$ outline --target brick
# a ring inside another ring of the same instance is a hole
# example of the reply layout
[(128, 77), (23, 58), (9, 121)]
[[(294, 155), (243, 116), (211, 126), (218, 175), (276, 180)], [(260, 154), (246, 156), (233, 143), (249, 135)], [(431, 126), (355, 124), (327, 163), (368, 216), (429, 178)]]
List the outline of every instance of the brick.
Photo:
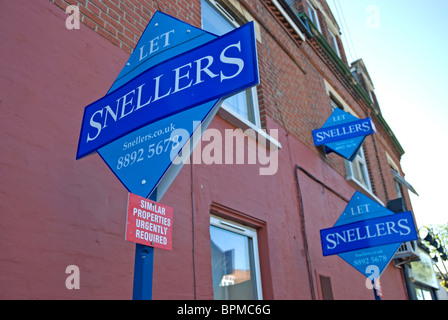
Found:
[(123, 25), (116, 20), (112, 18), (112, 17), (108, 15), (103, 12), (101, 14), (101, 18), (108, 24), (110, 25), (114, 28), (119, 32), (123, 33), (124, 29)]
[(82, 23), (89, 28), (93, 30), (95, 30), (97, 25), (96, 23), (87, 17), (85, 16), (83, 16), (82, 19)]
[(90, 3), (94, 5), (99, 8), (99, 9), (105, 13), (107, 13), (108, 9), (108, 8), (102, 1), (98, 0), (89, 0), (89, 4)]
[(105, 23), (103, 19), (102, 19), (97, 15), (91, 11), (87, 8), (82, 5), (79, 5), (79, 9), (81, 14), (84, 15), (94, 22), (99, 26), (104, 28)]
[(65, 10), (69, 4), (62, 0), (52, 0), (57, 6), (61, 8), (65, 11)]

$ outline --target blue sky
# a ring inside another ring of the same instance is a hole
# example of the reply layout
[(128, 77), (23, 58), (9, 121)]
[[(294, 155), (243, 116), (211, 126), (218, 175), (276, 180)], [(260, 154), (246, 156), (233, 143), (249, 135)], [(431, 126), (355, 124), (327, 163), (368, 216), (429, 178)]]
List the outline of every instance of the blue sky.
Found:
[(448, 0), (438, 0), (420, 1), (414, 0), (327, 0), (340, 27), (349, 62), (362, 57), (365, 63), (375, 87), (375, 91), (384, 117), (400, 142), (405, 151), (401, 164), (407, 181), (411, 183), (420, 196), (415, 196), (411, 193), (411, 199), (418, 226), (448, 223), (448, 171), (445, 164), (448, 159), (448, 80)]

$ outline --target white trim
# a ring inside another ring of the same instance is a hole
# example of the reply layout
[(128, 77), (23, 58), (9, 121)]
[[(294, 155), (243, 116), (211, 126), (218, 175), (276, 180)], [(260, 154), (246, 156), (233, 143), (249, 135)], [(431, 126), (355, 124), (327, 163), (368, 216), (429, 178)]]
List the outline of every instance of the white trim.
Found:
[[(227, 120), (238, 127), (245, 130), (249, 128), (253, 129), (256, 131), (260, 131), (261, 125), (258, 97), (256, 85), (250, 88), (243, 91), (247, 93), (248, 102), (244, 105), (248, 110), (248, 112), (253, 113), (254, 123), (243, 117), (245, 116), (239, 114), (226, 105), (226, 101), (223, 99), (222, 107), (219, 112), (220, 116)], [(216, 0), (202, 0), (201, 4), (202, 3), (206, 4), (215, 9), (216, 13), (221, 16), (231, 25), (237, 27), (238, 25), (237, 21), (233, 17), (231, 22), (227, 17), (232, 15), (224, 9)], [(275, 140), (267, 135), (263, 135), (267, 139), (259, 139), (264, 141), (264, 145), (267, 146), (266, 140), (267, 141), (274, 143), (277, 147), (281, 148), (280, 143)]]
[(400, 168), (398, 166), (386, 150), (386, 156), (389, 164), (395, 171), (401, 175), (402, 175), (401, 172)]
[[(358, 157), (362, 160), (363, 168), (361, 168), (363, 174), (366, 180), (367, 185), (365, 185), (360, 181), (357, 179), (353, 171), (353, 163), (349, 161), (345, 160), (347, 172), (346, 180), (348, 181), (352, 181), (354, 182), (366, 192), (376, 201), (380, 203), (381, 205), (385, 206), (385, 204), (373, 193), (372, 186), (369, 174), (365, 156), (363, 149), (363, 147), (361, 147), (356, 156), (354, 162)], [(358, 154), (361, 153), (361, 156)]]
[(257, 300), (263, 300), (261, 280), (260, 264), (259, 257), (258, 240), (257, 233), (256, 229), (255, 229), (235, 223), (235, 222), (221, 218), (210, 215), (210, 225), (232, 232), (246, 236), (252, 238), (253, 254), (255, 279), (255, 283), (257, 292)]
[[(319, 3), (317, 6), (314, 0), (306, 0), (307, 4), (307, 13), (312, 22), (321, 34), (322, 32), (322, 31), (319, 18), (317, 14), (317, 9), (319, 9), (321, 13), (324, 12), (321, 7)], [(314, 17), (311, 17), (310, 12), (310, 6), (313, 11), (314, 15)], [(312, 21), (315, 17), (316, 21)]]
[(231, 14), (226, 11), (217, 1), (213, 0), (207, 0), (210, 4), (214, 6), (216, 10), (220, 12), (228, 21), (230, 23), (234, 25), (236, 29), (237, 28), (240, 26), (240, 25)]
[[(224, 105), (218, 110), (218, 115), (222, 118), (228, 121), (237, 127), (242, 129), (244, 133), (249, 133), (248, 135), (268, 149), (273, 150), (277, 150), (282, 149), (281, 143), (272, 137), (264, 130), (256, 126), (251, 122), (240, 115), (233, 110), (229, 108)], [(255, 136), (251, 135), (252, 131), (259, 135), (260, 135), (264, 138), (259, 139)], [(254, 129), (247, 132), (246, 129)]]
[(258, 130), (261, 126), (260, 112), (259, 111), (258, 96), (256, 86), (250, 88), (245, 90), (246, 94), (250, 96), (248, 100), (250, 100), (250, 103), (247, 103), (246, 108), (251, 109), (247, 111), (251, 113), (252, 111), (255, 123), (246, 118), (230, 107), (226, 103), (226, 99), (223, 100), (222, 105), (222, 109), (224, 109), (230, 113), (239, 120), (245, 124), (245, 125), (238, 124), (227, 119), (236, 125), (242, 128), (246, 129), (248, 127)]
[(260, 43), (262, 43), (261, 33), (259, 24), (251, 14), (241, 5), (240, 0), (229, 0), (234, 9), (241, 13), (248, 22), (254, 21), (256, 40)]
[(354, 111), (345, 101), (332, 86), (324, 77), (324, 83), (327, 94), (331, 99), (331, 97), (332, 95), (343, 108), (343, 110), (359, 118), (359, 117)]
[[(339, 26), (337, 23), (336, 19), (333, 19), (336, 21), (332, 22), (334, 21), (328, 16), (326, 11), (321, 4), (321, 3), (315, 0), (306, 0), (309, 1), (314, 7), (314, 9), (319, 9), (320, 12), (323, 16), (325, 20), (326, 25), (333, 30), (333, 34), (337, 34), (339, 35), (341, 34)], [(335, 24), (336, 22), (336, 26)]]
[(305, 43), (306, 39), (305, 36), (303, 34), (295, 24), (290, 17), (283, 8), (278, 2), (277, 0), (272, 0), (273, 3), (280, 12), (285, 18), (292, 27), (296, 33), (300, 36), (300, 37)]
[(335, 47), (334, 49), (330, 42), (330, 44), (335, 51), (339, 58), (341, 58), (341, 55), (337, 40), (337, 38), (338, 36), (334, 34), (332, 30), (329, 28), (328, 27), (329, 36), (330, 34), (330, 39), (333, 44)]
[(356, 161), (361, 164), (364, 167), (360, 167), (362, 178), (365, 178), (366, 182), (365, 188), (368, 190), (372, 190), (371, 186), (370, 177), (368, 171), (366, 160), (364, 152), (363, 147), (361, 146), (353, 161), (346, 161), (349, 165), (350, 171), (350, 176), (351, 176), (361, 184), (363, 183), (357, 179), (355, 174), (354, 173), (354, 164), (352, 164)]
[(352, 181), (355, 183), (360, 187), (372, 198), (377, 202), (381, 204), (383, 206), (385, 206), (385, 204), (371, 191), (366, 188), (362, 183), (358, 182), (358, 181), (354, 176), (350, 175), (351, 176), (347, 176), (346, 179), (348, 181)]

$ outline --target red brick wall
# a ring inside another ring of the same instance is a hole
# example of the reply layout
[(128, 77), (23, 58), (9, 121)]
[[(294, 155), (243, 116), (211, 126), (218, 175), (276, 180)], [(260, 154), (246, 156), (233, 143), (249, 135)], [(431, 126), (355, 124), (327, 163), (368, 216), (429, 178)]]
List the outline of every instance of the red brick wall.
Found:
[(82, 24), (95, 31), (102, 36), (129, 53), (134, 49), (139, 39), (147, 24), (156, 10), (160, 10), (173, 15), (195, 26), (200, 26), (200, 0), (185, 1), (179, 0), (175, 1), (153, 0), (49, 0), (64, 10), (70, 5), (77, 5), (80, 11)]

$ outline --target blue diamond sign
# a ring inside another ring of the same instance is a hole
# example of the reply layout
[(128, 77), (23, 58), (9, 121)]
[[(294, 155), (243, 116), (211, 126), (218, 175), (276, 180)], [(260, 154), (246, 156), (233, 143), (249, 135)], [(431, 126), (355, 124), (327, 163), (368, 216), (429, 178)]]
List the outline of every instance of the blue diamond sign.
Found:
[(323, 255), (325, 256), (337, 254), (343, 259), (367, 277), (371, 276), (371, 266), (376, 266), (378, 270), (379, 277), (387, 266), (402, 243), (407, 241), (418, 240), (417, 232), (413, 218), (412, 212), (395, 213), (385, 208), (360, 192), (356, 192), (335, 224), (332, 228), (320, 230)]
[(219, 109), (222, 100), (231, 95), (258, 84), (259, 79), (254, 24), (250, 23), (219, 37), (160, 12), (156, 12), (141, 37), (132, 55), (106, 95), (85, 108), (77, 153), (77, 160), (96, 151), (129, 191), (144, 197), (152, 195), (155, 202), (160, 199), (182, 167), (182, 162), (177, 161), (180, 155), (191, 154), (194, 144), (189, 143), (195, 132), (204, 132)]
[(366, 136), (375, 133), (375, 128), (371, 118), (367, 118), (361, 120), (354, 116), (338, 108), (333, 111), (332, 114), (322, 127), (321, 129), (313, 130), (312, 132), (315, 146), (325, 145), (325, 153), (335, 152), (351, 162), (354, 159), (362, 144)]

